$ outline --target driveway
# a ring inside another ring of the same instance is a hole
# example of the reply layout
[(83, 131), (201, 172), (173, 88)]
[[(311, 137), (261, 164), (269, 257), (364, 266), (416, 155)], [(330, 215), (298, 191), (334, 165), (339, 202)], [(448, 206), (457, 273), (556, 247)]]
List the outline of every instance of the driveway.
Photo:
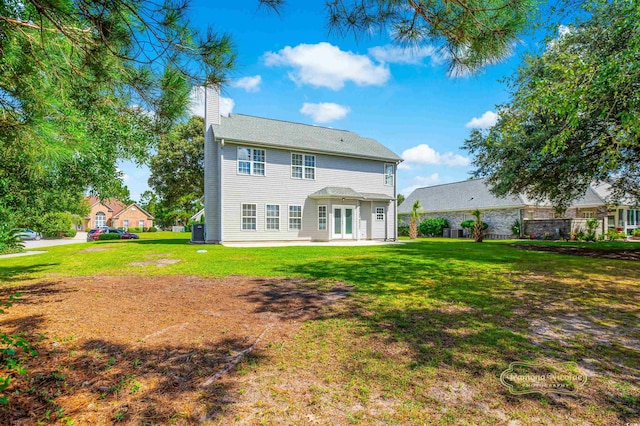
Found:
[(60, 239), (52, 240), (46, 240), (44, 239), (37, 241), (34, 240), (24, 241), (26, 250), (38, 249), (38, 248), (54, 246), (86, 242), (87, 233), (79, 231), (75, 237), (71, 238)]

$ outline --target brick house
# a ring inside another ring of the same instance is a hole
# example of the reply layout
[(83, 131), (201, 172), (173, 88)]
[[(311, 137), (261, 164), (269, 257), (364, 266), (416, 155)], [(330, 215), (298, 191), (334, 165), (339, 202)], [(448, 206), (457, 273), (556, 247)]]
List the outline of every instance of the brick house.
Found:
[(127, 204), (115, 199), (109, 199), (101, 200), (95, 197), (85, 197), (90, 206), (90, 213), (85, 217), (83, 230), (87, 230), (102, 226), (127, 229), (132, 227), (149, 228), (153, 226), (153, 219), (155, 218), (135, 203)]

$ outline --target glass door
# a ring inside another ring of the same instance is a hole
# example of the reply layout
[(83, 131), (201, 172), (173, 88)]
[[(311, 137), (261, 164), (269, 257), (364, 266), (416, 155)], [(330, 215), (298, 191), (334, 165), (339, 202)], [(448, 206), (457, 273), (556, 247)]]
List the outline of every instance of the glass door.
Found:
[(350, 206), (334, 206), (333, 213), (333, 239), (353, 239), (354, 217), (354, 207)]

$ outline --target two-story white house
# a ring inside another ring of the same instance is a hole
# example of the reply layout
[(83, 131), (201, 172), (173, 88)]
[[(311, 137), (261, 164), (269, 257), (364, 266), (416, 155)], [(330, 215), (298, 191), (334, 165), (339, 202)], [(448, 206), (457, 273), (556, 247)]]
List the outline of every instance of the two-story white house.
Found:
[(208, 244), (239, 241), (269, 241), (306, 240), (319, 241), (342, 240), (396, 240), (397, 236), (396, 169), (402, 159), (380, 143), (348, 131), (237, 114), (221, 117), (219, 107), (219, 90), (211, 87), (207, 90), (205, 114), (205, 239)]

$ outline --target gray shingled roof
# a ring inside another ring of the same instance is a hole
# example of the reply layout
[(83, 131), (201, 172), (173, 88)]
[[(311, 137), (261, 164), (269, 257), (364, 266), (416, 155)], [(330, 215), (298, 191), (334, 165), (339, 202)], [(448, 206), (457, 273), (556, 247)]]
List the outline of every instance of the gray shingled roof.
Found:
[[(413, 191), (398, 208), (399, 214), (409, 214), (415, 200), (419, 200), (424, 212), (466, 211), (502, 208), (520, 208), (528, 206), (551, 206), (550, 202), (537, 202), (524, 194), (520, 194), (516, 196), (498, 197), (491, 193), (485, 179), (474, 179), (459, 182), (420, 188)], [(590, 186), (583, 197), (571, 204), (576, 207), (604, 205), (604, 201)]]
[(310, 125), (237, 114), (232, 114), (228, 117), (221, 117), (221, 124), (212, 126), (217, 139), (222, 139), (290, 149), (296, 149), (321, 153), (330, 153), (353, 157), (397, 161), (402, 161), (401, 158), (376, 140), (362, 137), (353, 132)]
[(384, 201), (393, 200), (394, 198), (384, 194), (372, 193), (360, 193), (348, 187), (326, 187), (308, 196), (313, 199), (332, 198), (342, 198), (377, 201)]
[(461, 211), (469, 211), (477, 209), (502, 208), (509, 207), (523, 207), (526, 205), (520, 197), (497, 197), (491, 193), (483, 178), (434, 186), (419, 188), (413, 191), (405, 200), (399, 208), (399, 214), (405, 214), (410, 213), (415, 200), (419, 200), (424, 212)]

